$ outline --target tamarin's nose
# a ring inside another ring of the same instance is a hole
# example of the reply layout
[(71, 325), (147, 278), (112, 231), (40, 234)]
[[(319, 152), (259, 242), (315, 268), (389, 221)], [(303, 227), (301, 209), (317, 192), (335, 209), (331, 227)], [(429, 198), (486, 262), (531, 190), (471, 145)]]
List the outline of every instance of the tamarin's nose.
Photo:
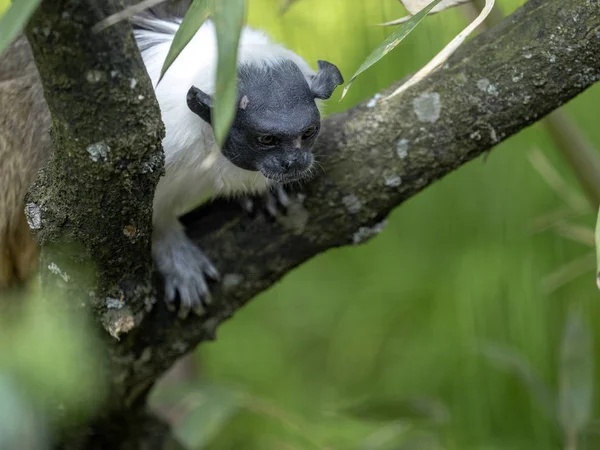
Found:
[(281, 166), (283, 170), (287, 171), (294, 170), (304, 170), (310, 163), (311, 157), (309, 153), (305, 152), (299, 153), (295, 152), (286, 156), (281, 162)]

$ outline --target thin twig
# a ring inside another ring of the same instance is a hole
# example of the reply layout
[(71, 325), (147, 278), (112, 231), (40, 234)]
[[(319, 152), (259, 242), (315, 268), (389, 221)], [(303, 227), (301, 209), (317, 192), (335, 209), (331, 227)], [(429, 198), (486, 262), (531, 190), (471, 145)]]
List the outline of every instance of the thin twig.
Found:
[(117, 13), (111, 15), (96, 24), (92, 28), (92, 33), (97, 33), (123, 20), (129, 19), (131, 17), (143, 11), (144, 10), (157, 5), (165, 1), (166, 0), (144, 0), (139, 3), (128, 7)]
[(243, 405), (248, 411), (274, 419), (279, 421), (298, 436), (304, 439), (319, 450), (334, 450), (333, 448), (322, 443), (305, 430), (309, 427), (299, 418), (293, 416), (270, 402), (246, 392), (243, 396), (244, 400)]
[(443, 64), (456, 50), (465, 40), (485, 19), (492, 10), (496, 0), (486, 0), (485, 8), (481, 12), (478, 17), (461, 32), (428, 63), (416, 73), (405, 83), (384, 100), (388, 100), (415, 85)]
[(595, 239), (594, 232), (591, 228), (579, 225), (571, 224), (566, 224), (562, 223), (555, 226), (555, 232), (559, 235), (563, 237), (582, 244), (587, 246), (593, 248), (595, 244)]
[(563, 223), (578, 216), (571, 209), (563, 207), (558, 208), (558, 209), (548, 212), (533, 219), (530, 226), (530, 231), (535, 234), (550, 230)]
[[(382, 27), (399, 25), (406, 22), (407, 21), (414, 16), (410, 15), (409, 15), (391, 21), (378, 24), (375, 25), (379, 26), (383, 26)], [(435, 13), (433, 13), (428, 14), (431, 15)]]
[(586, 199), (577, 191), (570, 186), (553, 166), (540, 149), (535, 148), (528, 154), (529, 160), (533, 167), (542, 177), (548, 185), (571, 209), (577, 213), (582, 214), (590, 212), (590, 206)]
[(547, 293), (553, 292), (564, 285), (588, 273), (593, 269), (595, 262), (595, 253), (592, 252), (569, 262), (555, 270), (544, 278), (542, 282), (542, 288)]
[[(379, 24), (376, 24), (376, 26), (390, 26), (399, 25), (407, 21), (423, 7), (425, 7), (428, 2), (424, 4), (417, 2), (405, 0), (401, 0), (401, 2), (408, 11), (409, 15), (387, 22)], [(464, 4), (473, 1), (471, 0), (456, 0), (451, 3), (442, 2), (432, 9), (427, 15), (430, 16), (446, 10), (453, 7), (463, 6)]]

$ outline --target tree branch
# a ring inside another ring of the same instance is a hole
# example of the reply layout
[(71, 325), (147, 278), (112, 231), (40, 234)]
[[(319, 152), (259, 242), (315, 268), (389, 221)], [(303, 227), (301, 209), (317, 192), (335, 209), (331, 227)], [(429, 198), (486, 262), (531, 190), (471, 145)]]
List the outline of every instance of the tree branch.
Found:
[[(47, 285), (59, 285), (72, 298), (89, 298), (107, 330), (115, 337), (135, 325), (134, 315), (152, 295), (150, 246), (152, 201), (154, 189), (163, 170), (162, 139), (164, 132), (156, 97), (127, 21), (96, 34), (91, 31), (94, 24), (120, 9), (119, 1), (44, 0), (29, 22), (26, 32), (44, 89), (44, 93), (52, 118), (53, 156), (31, 191), (30, 198), (39, 224), (38, 237), (42, 244), (42, 276)], [(119, 305), (124, 297), (128, 305), (117, 312), (111, 305)]]
[[(261, 216), (248, 218), (235, 205), (217, 201), (186, 217), (190, 232), (224, 275), (223, 282), (213, 288), (215, 301), (206, 317), (180, 321), (160, 302), (132, 329), (118, 341), (108, 342), (107, 370), (117, 396), (111, 399), (111, 409), (123, 412), (143, 406), (146, 393), (161, 374), (178, 358), (204, 340), (213, 339), (217, 326), (258, 293), (272, 285), (293, 268), (329, 248), (362, 243), (380, 231), (389, 211), (437, 180), (554, 110), (600, 79), (600, 0), (532, 0), (493, 29), (469, 41), (437, 72), (402, 95), (385, 102), (378, 96), (348, 111), (327, 118), (315, 152), (326, 170), (307, 185), (287, 218), (275, 223)], [(144, 173), (144, 164), (154, 160), (161, 128), (156, 121), (156, 106), (126, 24), (120, 24), (95, 37), (87, 32), (96, 21), (116, 11), (114, 0), (102, 3), (65, 0), (43, 3), (27, 32), (45, 85), (59, 149), (49, 170), (67, 186), (88, 186), (95, 192), (111, 183), (111, 192), (99, 197), (93, 193), (87, 201), (75, 188), (66, 193), (51, 193), (57, 207), (53, 213), (41, 192), (42, 214), (53, 214), (59, 230), (48, 235), (47, 241), (63, 240), (65, 225), (61, 211), (72, 211), (76, 220), (66, 225), (68, 238), (97, 237), (88, 246), (110, 291), (115, 285), (132, 297), (138, 317), (144, 315), (139, 292), (148, 293), (147, 261), (148, 249), (149, 197), (157, 177)], [(104, 171), (90, 156), (89, 148), (104, 139), (110, 139), (111, 156)], [(60, 55), (81, 60), (61, 68), (44, 39), (47, 28)], [(74, 25), (62, 33), (61, 13), (76, 10)], [(129, 142), (127, 128), (137, 127), (136, 136), (148, 136), (149, 142)], [(141, 240), (132, 243), (123, 232), (133, 222)], [(125, 94), (133, 77), (144, 93)], [(113, 82), (109, 78), (115, 64), (125, 77)], [(82, 207), (67, 209), (75, 200), (84, 202)], [(122, 161), (131, 177), (123, 176)], [(128, 420), (120, 428), (135, 427)], [(66, 182), (65, 176), (75, 176), (73, 183)], [(108, 201), (106, 216), (99, 214)], [(111, 89), (111, 96), (104, 95), (102, 89)], [(118, 428), (118, 419), (108, 422)], [(56, 164), (59, 158), (70, 163)]]
[(235, 205), (217, 201), (186, 217), (189, 232), (224, 274), (223, 282), (215, 288), (215, 303), (205, 318), (180, 321), (166, 311), (162, 303), (121, 343), (134, 355), (151, 355), (130, 372), (126, 382), (131, 393), (136, 385), (149, 385), (179, 357), (204, 340), (214, 339), (216, 327), (257, 294), (271, 286), (293, 268), (327, 249), (364, 242), (383, 228), (385, 218), (391, 210), (429, 185), (561, 106), (600, 79), (600, 4), (598, 0), (532, 0), (494, 28), (464, 44), (443, 68), (404, 94), (385, 102), (377, 96), (346, 112), (327, 117), (315, 153), (320, 155), (325, 171), (304, 187), (302, 203), (295, 203), (289, 219), (275, 223), (262, 217), (248, 218)]
[[(30, 191), (28, 210), (33, 216), (31, 222), (40, 224), (37, 234), (42, 245), (41, 274), (47, 292), (54, 293), (53, 287), (59, 287), (66, 307), (79, 308), (83, 305), (92, 309), (106, 330), (115, 337), (127, 332), (140, 320), (147, 301), (153, 298), (152, 265), (150, 249), (152, 202), (154, 190), (163, 169), (162, 141), (164, 130), (154, 92), (128, 22), (123, 22), (96, 34), (91, 31), (93, 25), (122, 7), (118, 0), (43, 0), (27, 26), (26, 33), (44, 90), (44, 94), (52, 119), (53, 155)], [(64, 448), (155, 448), (169, 440), (169, 428), (141, 408), (123, 407), (124, 399), (131, 393), (118, 381), (123, 364), (119, 346), (114, 338), (104, 334), (106, 352), (101, 366), (105, 372), (98, 376), (107, 381), (108, 393), (104, 411), (86, 430), (77, 430), (64, 438)]]

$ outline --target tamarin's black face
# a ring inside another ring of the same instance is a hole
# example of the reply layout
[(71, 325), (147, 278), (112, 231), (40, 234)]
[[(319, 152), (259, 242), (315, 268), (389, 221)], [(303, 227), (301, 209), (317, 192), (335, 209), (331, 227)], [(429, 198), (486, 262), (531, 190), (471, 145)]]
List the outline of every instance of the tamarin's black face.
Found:
[[(238, 76), (238, 106), (236, 115), (222, 150), (223, 155), (240, 168), (261, 173), (266, 177), (279, 182), (294, 181), (305, 177), (312, 166), (314, 160), (311, 150), (320, 130), (320, 114), (315, 102), (315, 98), (324, 99), (329, 98), (336, 86), (344, 82), (338, 69), (332, 64), (319, 60), (319, 71), (313, 78), (307, 81), (298, 67), (292, 61), (282, 61), (270, 66), (248, 66), (240, 68)], [(192, 87), (188, 93), (187, 102), (191, 110), (210, 124), (211, 98), (199, 89)]]

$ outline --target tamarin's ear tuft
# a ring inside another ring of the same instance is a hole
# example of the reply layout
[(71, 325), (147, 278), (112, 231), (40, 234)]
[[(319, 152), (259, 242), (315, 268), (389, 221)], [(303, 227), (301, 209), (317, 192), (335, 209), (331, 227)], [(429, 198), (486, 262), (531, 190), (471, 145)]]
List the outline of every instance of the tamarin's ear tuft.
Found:
[(343, 84), (344, 80), (338, 68), (333, 64), (326, 61), (318, 60), (318, 66), (319, 70), (310, 83), (311, 90), (315, 98), (323, 99), (324, 100), (330, 97), (337, 86)]
[(207, 94), (193, 85), (189, 90), (186, 98), (189, 109), (209, 124), (211, 124), (211, 120), (212, 98)]

